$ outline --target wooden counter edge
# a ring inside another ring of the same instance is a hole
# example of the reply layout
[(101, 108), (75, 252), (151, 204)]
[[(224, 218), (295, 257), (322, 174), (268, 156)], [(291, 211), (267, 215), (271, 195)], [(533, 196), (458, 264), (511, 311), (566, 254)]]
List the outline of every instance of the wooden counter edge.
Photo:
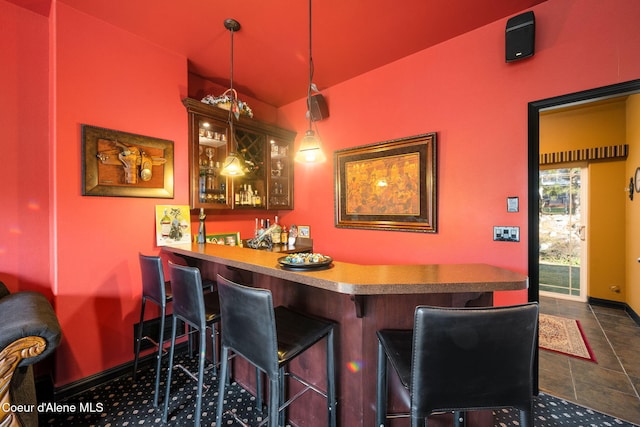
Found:
[[(163, 246), (162, 251), (168, 253), (216, 263), (315, 287), (342, 294), (357, 295), (412, 294), (437, 293), (491, 292), (496, 291), (519, 290), (528, 289), (528, 276), (519, 273), (486, 264), (461, 264), (365, 265), (337, 262), (330, 268), (325, 270), (302, 272), (285, 270), (278, 265), (277, 260), (282, 254), (243, 248), (237, 248), (214, 245), (193, 245)], [(492, 270), (500, 274), (463, 280), (450, 280), (443, 282), (404, 283), (395, 281), (380, 281), (380, 274), (376, 274), (376, 270), (401, 268), (406, 271), (413, 269), (422, 269), (428, 267), (442, 267), (450, 269), (480, 268)], [(371, 282), (359, 282), (352, 277), (347, 281), (344, 276), (355, 276), (366, 270), (366, 274), (379, 279)], [(252, 260), (246, 260), (247, 254), (251, 254)]]

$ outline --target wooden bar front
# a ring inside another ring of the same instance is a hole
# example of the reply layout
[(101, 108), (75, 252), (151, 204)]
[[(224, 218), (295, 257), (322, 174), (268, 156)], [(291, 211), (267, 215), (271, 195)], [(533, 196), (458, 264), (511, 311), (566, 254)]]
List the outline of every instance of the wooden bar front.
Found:
[[(338, 424), (345, 427), (375, 425), (375, 395), (377, 348), (376, 331), (384, 328), (409, 329), (413, 328), (413, 314), (417, 304), (454, 307), (493, 305), (493, 291), (526, 289), (529, 280), (524, 275), (485, 264), (395, 265), (361, 265), (334, 261), (331, 268), (319, 271), (299, 272), (283, 270), (277, 261), (281, 254), (236, 247), (194, 244), (190, 246), (163, 247), (163, 253), (172, 260), (178, 258), (200, 268), (204, 278), (215, 278), (216, 274), (241, 283), (271, 290), (275, 305), (286, 305), (305, 312), (333, 320), (339, 324), (336, 333), (336, 354), (338, 409)], [(289, 415), (292, 425), (311, 427), (326, 425), (326, 406), (324, 398), (313, 393), (307, 393), (290, 407)], [(293, 363), (290, 370), (325, 388), (325, 344), (321, 343)], [(235, 379), (251, 391), (255, 391), (255, 371), (246, 364), (236, 363)], [(493, 425), (490, 411), (471, 413), (469, 425)], [(389, 394), (391, 410), (406, 411), (406, 403), (392, 398), (401, 394), (394, 392)], [(442, 416), (430, 420), (430, 425), (451, 425), (451, 416)], [(409, 420), (396, 420), (390, 426), (407, 426)], [(398, 387), (390, 378), (391, 387)]]

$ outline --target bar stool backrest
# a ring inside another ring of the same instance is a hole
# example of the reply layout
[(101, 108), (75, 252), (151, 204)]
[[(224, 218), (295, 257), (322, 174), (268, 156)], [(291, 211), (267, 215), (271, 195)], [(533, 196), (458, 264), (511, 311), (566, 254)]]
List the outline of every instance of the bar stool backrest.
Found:
[(530, 410), (533, 392), (533, 365), (538, 323), (538, 304), (532, 303), (515, 306), (460, 309), (420, 306), (416, 308), (413, 339), (413, 358), (410, 389), (413, 393), (411, 415), (421, 418), (434, 411), (447, 410), (459, 410), (510, 406), (523, 410)]
[(143, 296), (144, 296), (152, 300), (158, 305), (163, 306), (166, 304), (166, 295), (164, 275), (161, 258), (157, 256), (151, 256), (139, 254), (143, 292)]
[(220, 302), (222, 329), (222, 345), (228, 347), (271, 376), (277, 375), (279, 367), (277, 337), (272, 295), (270, 290), (247, 287), (218, 276), (218, 289)]
[(204, 299), (200, 272), (198, 268), (177, 265), (170, 262), (168, 265), (172, 287), (173, 301), (173, 313), (179, 318), (202, 331), (206, 329), (206, 320)]

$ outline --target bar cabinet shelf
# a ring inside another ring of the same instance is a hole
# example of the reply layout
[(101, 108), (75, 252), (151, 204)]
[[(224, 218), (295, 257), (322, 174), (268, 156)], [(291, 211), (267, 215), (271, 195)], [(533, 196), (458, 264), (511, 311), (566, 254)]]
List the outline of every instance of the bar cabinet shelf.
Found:
[[(294, 179), (293, 156), (293, 145), (296, 134), (295, 132), (243, 116), (233, 122), (236, 136), (237, 148), (230, 137), (228, 123), (229, 111), (187, 97), (183, 101), (188, 113), (190, 178), (190, 204), (192, 209), (221, 210), (291, 210), (294, 206), (293, 193)], [(225, 159), (230, 152), (238, 152), (245, 166), (245, 176), (231, 178), (220, 175), (220, 171)]]

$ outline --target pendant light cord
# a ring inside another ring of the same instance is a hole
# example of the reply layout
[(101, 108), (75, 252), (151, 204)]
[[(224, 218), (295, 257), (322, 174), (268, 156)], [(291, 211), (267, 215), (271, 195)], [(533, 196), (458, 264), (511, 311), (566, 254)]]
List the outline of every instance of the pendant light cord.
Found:
[(230, 92), (231, 100), (229, 110), (229, 115), (230, 137), (232, 140), (232, 146), (237, 153), (238, 149), (237, 142), (235, 136), (233, 122), (233, 111), (235, 100), (235, 93), (233, 87), (234, 58), (234, 29), (230, 27), (231, 38), (230, 61)]
[(309, 63), (309, 73), (308, 96), (308, 101), (307, 99), (308, 107), (308, 112), (309, 130), (312, 130), (312, 124), (311, 103), (312, 83), (314, 71), (313, 59), (312, 54), (312, 0), (309, 0)]

